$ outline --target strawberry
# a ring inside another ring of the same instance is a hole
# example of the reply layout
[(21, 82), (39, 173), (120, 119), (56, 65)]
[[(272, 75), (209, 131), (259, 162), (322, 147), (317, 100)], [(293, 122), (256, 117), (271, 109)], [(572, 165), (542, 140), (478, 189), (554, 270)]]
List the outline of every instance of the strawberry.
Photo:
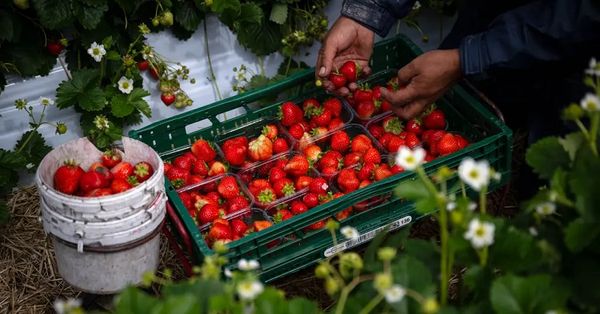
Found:
[(112, 181), (113, 177), (111, 172), (110, 171), (103, 163), (99, 162), (95, 162), (89, 167), (88, 171), (93, 171), (98, 172), (103, 175), (105, 181), (109, 182)]
[(235, 166), (239, 166), (243, 165), (246, 160), (248, 150), (246, 146), (234, 145), (227, 145), (223, 147), (223, 153), (225, 158), (231, 165)]
[(304, 147), (303, 153), (311, 164), (313, 164), (317, 161), (318, 161), (321, 156), (321, 149), (318, 145), (312, 144), (305, 148)]
[(383, 127), (385, 132), (387, 132), (391, 133), (395, 135), (399, 135), (403, 130), (403, 125), (399, 118), (397, 116), (391, 115), (384, 118), (382, 124)]
[(328, 190), (329, 187), (326, 180), (324, 178), (318, 177), (313, 179), (309, 186), (309, 191), (317, 195), (326, 194)]
[(371, 147), (364, 153), (363, 157), (363, 161), (366, 163), (372, 163), (377, 164), (381, 162), (381, 155), (378, 150), (372, 147)]
[(149, 62), (147, 60), (144, 60), (137, 62), (137, 66), (139, 70), (139, 71), (143, 71), (147, 70), (149, 66)]
[(281, 209), (277, 211), (273, 217), (276, 224), (277, 223), (284, 221), (293, 217), (293, 215), (289, 210), (285, 209)]
[(114, 179), (121, 179), (126, 180), (131, 176), (134, 174), (134, 167), (130, 163), (122, 161), (110, 169)]
[(289, 146), (287, 141), (283, 138), (278, 138), (273, 141), (272, 149), (274, 154), (278, 154), (281, 153), (286, 152), (289, 150)]
[(374, 163), (369, 162), (365, 162), (360, 168), (357, 173), (357, 178), (360, 180), (369, 180), (372, 178), (374, 171), (376, 167)]
[(86, 197), (100, 197), (114, 194), (111, 188), (99, 188), (90, 191), (87, 193), (83, 195)]
[(211, 176), (213, 176), (227, 172), (227, 166), (220, 162), (216, 161), (214, 162), (213, 162), (209, 169), (208, 175)]
[(253, 224), (254, 229), (258, 232), (268, 228), (272, 226), (272, 224), (270, 221), (264, 220), (256, 220), (258, 221), (254, 221)]
[(367, 179), (365, 180), (360, 181), (359, 185), (359, 189), (362, 188), (363, 188), (371, 184), (372, 182), (371, 180)]
[(339, 70), (346, 79), (347, 82), (355, 82), (359, 77), (361, 73), (361, 69), (359, 64), (354, 61), (348, 60), (350, 61), (347, 61), (341, 66)]
[(318, 230), (324, 228), (326, 224), (326, 221), (324, 220), (320, 220), (322, 221), (319, 221), (306, 227), (307, 230)]
[(241, 219), (232, 219), (230, 223), (233, 234), (242, 237), (247, 233), (248, 227)]
[(278, 167), (274, 167), (270, 169), (268, 176), (269, 182), (272, 184), (276, 181), (280, 180), (286, 177), (286, 173), (282, 168)]
[(222, 224), (213, 224), (210, 229), (207, 237), (211, 241), (215, 241), (220, 240), (225, 241), (232, 240), (233, 236), (231, 228), (229, 226)]
[(160, 97), (164, 104), (167, 106), (171, 105), (176, 99), (176, 96), (173, 94), (169, 92), (165, 93), (162, 93)]
[(256, 179), (254, 180), (253, 180), (249, 183), (248, 188), (253, 195), (258, 196), (259, 193), (263, 190), (267, 188), (271, 188), (270, 182), (264, 179)]
[(227, 213), (232, 213), (248, 208), (250, 204), (249, 203), (245, 196), (239, 195), (236, 196), (227, 200)]
[(248, 146), (248, 139), (244, 136), (239, 136), (226, 140), (223, 144), (223, 146), (233, 145), (234, 146)]
[(455, 152), (459, 150), (459, 145), (454, 135), (450, 133), (446, 133), (437, 143), (436, 148), (437, 146), (437, 151), (441, 157)]
[(292, 180), (287, 178), (283, 178), (274, 182), (272, 186), (275, 193), (278, 198), (290, 196), (294, 194), (295, 192), (294, 184)]
[(333, 72), (328, 76), (328, 80), (333, 84), (336, 89), (338, 89), (345, 86), (347, 82), (347, 81), (346, 77), (338, 72)]
[(338, 185), (344, 193), (349, 193), (359, 188), (359, 180), (356, 176), (354, 170), (350, 169), (342, 169), (337, 177), (337, 181)]
[(456, 134), (455, 133), (455, 138), (457, 142), (458, 148), (459, 150), (464, 148), (468, 146), (469, 144), (468, 140), (466, 140), (463, 136)]
[(259, 191), (256, 199), (259, 203), (264, 204), (268, 204), (274, 201), (275, 201), (276, 197), (275, 192), (272, 188), (268, 187)]
[(341, 158), (341, 157), (336, 154), (329, 153), (332, 152), (336, 152), (334, 151), (328, 151), (328, 152), (324, 154), (318, 163), (319, 170), (322, 170), (326, 168), (335, 168), (336, 170), (340, 168)]
[(309, 145), (313, 143), (313, 141), (312, 137), (309, 133), (305, 132), (304, 132), (302, 136), (296, 145), (297, 146), (296, 148), (301, 151), (303, 150)]
[(221, 194), (215, 191), (214, 192), (214, 187), (210, 192), (206, 193), (205, 197), (209, 200), (209, 203), (218, 204), (222, 203), (221, 202)]
[(332, 118), (332, 112), (327, 109), (325, 109), (321, 107), (316, 107), (309, 111), (311, 119), (310, 121), (312, 126), (313, 125), (316, 127), (327, 127), (330, 122)]
[(305, 156), (301, 155), (294, 155), (288, 162), (285, 166), (284, 169), (286, 172), (294, 176), (298, 176), (305, 175), (308, 173), (309, 166), (309, 162)]
[(286, 102), (281, 105), (279, 114), (279, 118), (283, 126), (289, 127), (293, 125), (302, 121), (303, 119), (303, 113), (301, 109), (297, 105), (292, 102)]
[(354, 100), (358, 103), (369, 101), (373, 102), (373, 94), (371, 89), (367, 87), (363, 87), (359, 89), (357, 89), (354, 93)]
[(295, 189), (298, 191), (302, 190), (310, 185), (313, 180), (315, 180), (311, 177), (307, 176), (299, 176), (296, 180), (295, 185)]
[(63, 51), (64, 47), (60, 42), (56, 41), (50, 41), (49, 43), (48, 41), (46, 48), (47, 50), (52, 56), (57, 57), (59, 56), (62, 51)]
[(370, 100), (359, 101), (355, 109), (358, 117), (359, 118), (365, 120), (370, 118), (374, 115), (376, 108), (374, 103), (373, 100), (369, 99)]
[(446, 125), (445, 114), (439, 109), (435, 108), (425, 115), (422, 120), (423, 122), (423, 126), (427, 129), (438, 129), (440, 130), (445, 129)]
[(191, 170), (192, 174), (194, 174), (203, 177), (207, 176), (209, 170), (208, 166), (204, 160), (200, 159), (199, 159), (194, 162), (193, 162)]
[(372, 143), (370, 139), (366, 135), (362, 134), (359, 134), (353, 138), (351, 144), (351, 150), (356, 153), (363, 154), (370, 148), (372, 147)]
[(415, 133), (409, 132), (407, 132), (404, 139), (405, 143), (405, 145), (412, 149), (421, 144), (421, 143), (418, 137)]
[(198, 219), (200, 224), (203, 225), (211, 222), (220, 217), (222, 213), (219, 209), (218, 205), (214, 204), (207, 204), (203, 206), (202, 206), (198, 214), (197, 219)]
[(172, 161), (173, 166), (189, 171), (191, 170), (193, 161), (191, 157), (189, 156), (182, 155), (177, 157)]
[(392, 110), (392, 106), (390, 102), (386, 100), (381, 100), (380, 107), (380, 111), (383, 112), (388, 112)]
[(248, 154), (251, 159), (255, 161), (260, 161), (265, 160), (271, 157), (273, 153), (272, 141), (264, 135), (260, 135), (258, 138), (252, 141), (248, 145)]
[(115, 178), (111, 183), (110, 187), (114, 195), (115, 194), (120, 193), (130, 189), (132, 188), (132, 185), (126, 180), (119, 178)]
[[(179, 192), (178, 195), (182, 203), (187, 210), (188, 208), (188, 210), (192, 216), (193, 217), (195, 216), (195, 208), (193, 205), (192, 198), (191, 194), (188, 192)], [(194, 215), (192, 215), (192, 211), (194, 214)]]
[(115, 149), (111, 150), (108, 150), (103, 153), (101, 157), (102, 164), (108, 168), (110, 169), (122, 161), (122, 157), (120, 153)]
[(207, 162), (215, 159), (217, 154), (215, 150), (209, 142), (203, 139), (199, 139), (194, 142), (191, 147), (191, 151), (196, 158)]
[(331, 137), (330, 141), (331, 149), (332, 149), (341, 153), (344, 153), (349, 148), (350, 144), (350, 138), (346, 131), (341, 130), (334, 133)]
[(342, 221), (348, 218), (352, 213), (353, 209), (352, 207), (349, 207), (337, 213), (335, 216), (338, 221)]
[[(316, 139), (325, 140), (322, 138), (328, 131), (328, 129), (324, 127), (316, 127), (311, 130), (311, 136)], [(318, 140), (317, 142), (319, 142)]]
[(338, 173), (338, 168), (336, 167), (326, 167), (322, 169), (320, 169), (320, 173), (323, 177), (327, 177), (328, 178), (333, 176)]
[(328, 123), (327, 129), (330, 131), (337, 129), (338, 129), (344, 126), (344, 122), (339, 118), (333, 118), (329, 124)]
[(220, 181), (217, 188), (218, 192), (223, 198), (228, 199), (238, 196), (240, 193), (240, 189), (236, 180), (235, 177), (229, 176), (227, 176)]
[(277, 126), (276, 126), (273, 124), (269, 124), (265, 126), (264, 126), (262, 130), (262, 135), (264, 135), (269, 139), (272, 141), (276, 139), (278, 135), (278, 131)]
[(371, 135), (377, 139), (380, 139), (383, 135), (385, 132), (384, 128), (380, 125), (374, 124), (375, 125), (371, 125), (368, 127), (368, 131), (372, 134)]
[(421, 121), (413, 118), (407, 121), (405, 129), (406, 131), (411, 132), (417, 135), (420, 135), (422, 132)]
[(388, 164), (381, 164), (383, 165), (379, 165), (374, 171), (374, 179), (377, 181), (382, 180), (388, 177), (392, 176), (392, 172), (387, 165)]
[(375, 100), (380, 101), (381, 99), (381, 90), (382, 86), (377, 85), (372, 88), (372, 99)]
[(391, 174), (395, 174), (403, 172), (404, 170), (401, 166), (397, 165), (395, 165), (391, 167), (390, 170), (393, 173)]
[(163, 163), (164, 174), (165, 174), (173, 167), (171, 163), (171, 162), (166, 161), (164, 162)]
[(398, 136), (392, 136), (386, 146), (387, 150), (392, 153), (396, 153), (399, 149), (400, 147), (405, 145), (405, 143), (404, 139), (403, 139)]
[(149, 72), (151, 76), (154, 80), (158, 80), (160, 76), (159, 73), (159, 69), (153, 66), (150, 66), (149, 68)]
[(303, 196), (302, 200), (306, 205), (308, 208), (312, 208), (318, 205), (319, 203), (319, 198), (317, 194), (313, 193), (308, 193)]
[(95, 189), (108, 187), (109, 182), (105, 178), (105, 176), (99, 172), (95, 171), (89, 171), (82, 174), (79, 179), (79, 191), (85, 194)]
[(322, 105), (323, 108), (330, 111), (332, 115), (333, 119), (334, 118), (340, 117), (342, 109), (342, 102), (337, 98), (331, 97), (324, 101)]
[(320, 105), (317, 99), (313, 98), (309, 98), (305, 100), (304, 100), (302, 105), (302, 109), (305, 113), (308, 112), (314, 108), (320, 107)]
[(290, 210), (294, 215), (298, 215), (308, 211), (308, 206), (301, 201), (297, 200), (295, 200), (291, 202), (290, 206)]
[(288, 131), (292, 137), (296, 138), (295, 139), (301, 139), (305, 131), (304, 127), (299, 123), (298, 123), (291, 125)]
[(145, 181), (151, 177), (153, 175), (154, 171), (153, 167), (147, 162), (145, 162), (141, 161), (143, 162), (138, 162), (134, 167), (134, 174), (137, 178), (138, 182), (141, 183)]
[(167, 179), (168, 179), (175, 188), (179, 188), (183, 186), (187, 183), (189, 175), (189, 173), (187, 170), (176, 167), (172, 167), (166, 174)]

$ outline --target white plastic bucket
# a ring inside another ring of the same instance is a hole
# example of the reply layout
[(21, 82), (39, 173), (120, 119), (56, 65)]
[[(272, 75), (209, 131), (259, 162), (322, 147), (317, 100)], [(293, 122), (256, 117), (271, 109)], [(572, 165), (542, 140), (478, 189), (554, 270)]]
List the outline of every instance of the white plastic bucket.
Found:
[(83, 291), (100, 294), (113, 294), (132, 284), (136, 284), (141, 281), (143, 273), (156, 270), (159, 261), (160, 231), (166, 212), (166, 195), (164, 188), (163, 163), (157, 153), (145, 143), (129, 138), (123, 138), (124, 160), (134, 164), (140, 161), (148, 161), (154, 169), (154, 173), (149, 179), (138, 186), (119, 194), (93, 198), (78, 197), (61, 193), (53, 189), (53, 175), (57, 168), (67, 159), (75, 159), (84, 170), (100, 158), (101, 154), (85, 137), (61, 145), (45, 156), (37, 170), (35, 180), (39, 190), (43, 225), (46, 232), (52, 235), (59, 273), (71, 285)]

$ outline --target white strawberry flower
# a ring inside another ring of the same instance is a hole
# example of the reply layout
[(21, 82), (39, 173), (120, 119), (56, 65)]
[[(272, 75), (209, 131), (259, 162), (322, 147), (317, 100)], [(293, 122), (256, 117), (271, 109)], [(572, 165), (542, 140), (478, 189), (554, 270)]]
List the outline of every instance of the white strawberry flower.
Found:
[(238, 268), (243, 271), (250, 271), (258, 269), (260, 266), (259, 262), (255, 260), (248, 260), (241, 258), (238, 262)]
[(397, 285), (392, 285), (390, 288), (385, 290), (384, 294), (385, 298), (388, 303), (395, 303), (399, 302), (403, 299), (406, 294), (406, 289), (401, 286), (396, 284)]
[(470, 241), (472, 245), (475, 249), (480, 249), (489, 245), (493, 244), (494, 240), (495, 225), (493, 223), (485, 222), (480, 221), (478, 218), (474, 218), (474, 219), (470, 221), (468, 229), (464, 236), (465, 239)]
[(87, 51), (90, 56), (97, 62), (101, 62), (101, 61), (103, 57), (106, 53), (106, 51), (103, 45), (101, 43), (100, 45), (95, 42), (93, 42), (90, 47)]
[(108, 119), (103, 115), (98, 115), (94, 118), (93, 122), (97, 129), (102, 130), (109, 129), (110, 127), (110, 125)]
[(421, 3), (419, 1), (415, 1), (415, 3), (413, 5), (412, 10), (417, 10), (421, 8)]
[(461, 180), (471, 187), (474, 191), (480, 191), (483, 187), (488, 185), (490, 180), (491, 171), (487, 160), (478, 161), (478, 162), (471, 158), (464, 158), (458, 168), (458, 173)]
[(54, 100), (51, 99), (46, 97), (40, 97), (40, 104), (42, 104), (44, 106), (49, 106), (54, 105)]
[(359, 232), (354, 228), (349, 226), (345, 226), (340, 229), (341, 234), (348, 239), (353, 240), (358, 239), (359, 235), (360, 236)]
[(457, 206), (456, 202), (451, 201), (447, 203), (446, 207), (447, 211), (453, 211), (456, 207)]
[(414, 151), (405, 146), (401, 146), (399, 149), (395, 160), (396, 164), (400, 166), (406, 170), (410, 170), (410, 171), (414, 170), (418, 167), (423, 164), (426, 153), (424, 149), (418, 146)]
[(56, 313), (61, 314), (66, 313), (70, 313), (77, 309), (81, 307), (82, 302), (78, 299), (69, 298), (66, 301), (58, 299), (53, 303), (53, 307), (56, 312)]
[(534, 227), (529, 227), (528, 230), (530, 234), (530, 235), (534, 236), (534, 237), (538, 235), (538, 232), (536, 228)]
[(239, 296), (242, 300), (251, 300), (255, 299), (258, 295), (262, 293), (264, 289), (264, 287), (262, 283), (258, 281), (253, 281), (248, 280), (240, 282), (237, 286), (237, 292)]
[(600, 76), (600, 65), (595, 58), (591, 58), (589, 63), (589, 67), (585, 72), (590, 75)]
[(556, 210), (556, 206), (554, 203), (550, 202), (545, 202), (536, 206), (535, 211), (542, 216), (548, 216), (554, 214)]
[(585, 111), (592, 112), (600, 111), (600, 98), (596, 95), (589, 93), (587, 93), (580, 103), (581, 106)]
[(228, 278), (232, 278), (233, 276), (233, 274), (229, 268), (225, 268), (224, 271), (224, 275)]
[(124, 76), (122, 76), (117, 83), (120, 91), (125, 94), (130, 94), (133, 89), (133, 80), (131, 79), (129, 79)]
[(474, 202), (469, 202), (469, 203), (467, 207), (470, 211), (474, 211), (477, 207), (477, 204)]

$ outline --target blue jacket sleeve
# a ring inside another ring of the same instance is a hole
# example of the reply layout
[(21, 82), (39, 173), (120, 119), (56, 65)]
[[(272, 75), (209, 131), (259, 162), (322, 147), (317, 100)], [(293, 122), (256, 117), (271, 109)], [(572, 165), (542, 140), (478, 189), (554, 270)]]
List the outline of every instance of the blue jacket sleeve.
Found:
[(545, 0), (530, 3), (507, 12), (495, 19), (491, 24), (487, 31), (465, 37), (461, 42), (459, 49), (463, 75), (485, 76), (488, 71), (501, 68), (521, 69), (530, 67), (541, 62), (555, 61), (575, 56), (591, 46), (596, 45), (600, 42), (600, 1), (594, 0)]
[(342, 7), (341, 15), (352, 19), (363, 25), (382, 37), (386, 36), (392, 26), (396, 23), (398, 19), (407, 15), (410, 11), (413, 5), (416, 0), (345, 0)]

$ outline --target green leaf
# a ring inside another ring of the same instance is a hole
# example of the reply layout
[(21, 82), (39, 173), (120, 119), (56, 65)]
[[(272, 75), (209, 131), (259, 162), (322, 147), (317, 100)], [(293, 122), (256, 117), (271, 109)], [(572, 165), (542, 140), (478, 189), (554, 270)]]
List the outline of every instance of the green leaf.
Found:
[(0, 42), (4, 40), (10, 42), (14, 40), (15, 38), (15, 30), (14, 25), (15, 21), (12, 15), (4, 11), (0, 11)]
[(266, 56), (278, 50), (281, 46), (281, 40), (283, 36), (279, 25), (268, 21), (263, 17), (263, 22), (259, 24), (253, 23), (252, 24), (242, 23), (237, 31), (237, 38), (239, 43), (244, 47), (248, 49), (257, 56)]
[(6, 195), (11, 192), (13, 188), (17, 185), (19, 178), (18, 172), (13, 169), (5, 168), (0, 167), (0, 196), (2, 196)]
[[(92, 6), (87, 4), (83, 1), (79, 0), (80, 1), (75, 0), (73, 4), (73, 11), (79, 22), (83, 27), (84, 29), (91, 30), (95, 29), (102, 19), (104, 15), (108, 10), (108, 6), (106, 3), (102, 3), (98, 2), (97, 6)], [(105, 49), (110, 49), (110, 44), (107, 48), (105, 44)]]
[(73, 18), (73, 12), (70, 10), (73, 4), (73, 0), (63, 0), (59, 1), (53, 0), (32, 0), (34, 9), (36, 10), (42, 24), (49, 29), (56, 30), (65, 26), (72, 22)]
[(209, 300), (213, 297), (223, 293), (225, 288), (224, 283), (214, 280), (200, 280), (192, 282), (185, 281), (175, 284), (165, 286), (162, 292), (164, 296), (169, 297), (189, 294), (195, 296), (197, 302), (201, 305), (201, 309), (196, 313), (207, 313), (209, 308)]
[(570, 162), (568, 154), (560, 143), (558, 137), (547, 137), (533, 144), (527, 151), (526, 156), (526, 160), (529, 165), (532, 166), (534, 171), (539, 174), (541, 178), (550, 179), (555, 169), (562, 167), (567, 168)]
[[(435, 288), (431, 274), (425, 265), (413, 256), (408, 255), (403, 257), (397, 262), (392, 265), (392, 271), (394, 282), (402, 286), (416, 291), (425, 296), (433, 295)], [(391, 305), (396, 311), (407, 313), (420, 313), (420, 305), (411, 298), (405, 298), (400, 302), (398, 302)]]
[(174, 9), (173, 15), (174, 15), (175, 22), (182, 26), (185, 30), (193, 32), (197, 30), (198, 26), (204, 17), (204, 13), (196, 8), (196, 6), (191, 2), (187, 1), (177, 5)]
[(574, 160), (576, 153), (579, 148), (585, 141), (583, 134), (579, 132), (574, 132), (567, 135), (563, 138), (559, 138), (559, 142), (567, 153), (568, 153), (570, 160)]
[(269, 20), (281, 25), (285, 23), (287, 19), (288, 13), (288, 5), (279, 3), (275, 3), (272, 8), (271, 11), (270, 15)]
[(594, 155), (588, 145), (584, 145), (579, 151), (573, 163), (572, 171), (569, 176), (569, 185), (570, 189), (575, 195), (575, 203), (576, 209), (583, 219), (589, 222), (599, 223), (600, 219), (600, 211), (597, 210), (600, 203), (600, 193), (598, 193), (598, 187), (600, 187), (600, 177), (596, 174), (600, 173), (600, 159)]
[(494, 266), (500, 269), (509, 269), (516, 272), (529, 270), (537, 267), (542, 260), (539, 258), (542, 254), (533, 237), (528, 233), (519, 230), (510, 225), (508, 228), (497, 228), (494, 245), (490, 247), (490, 261), (492, 261)]
[(5, 51), (6, 56), (3, 56), (4, 61), (14, 64), (18, 70), (20, 75), (24, 77), (39, 75), (47, 75), (56, 63), (56, 58), (48, 53), (44, 47), (42, 47), (43, 39), (37, 29), (30, 29), (32, 28), (23, 31), (22, 38), (29, 38), (29, 40), (20, 40), (12, 44), (11, 43), (11, 48)]
[(297, 314), (314, 313), (316, 314), (321, 312), (316, 303), (312, 301), (302, 298), (295, 298), (288, 302), (288, 309), (287, 313), (292, 314)]
[(13, 151), (8, 151), (0, 148), (0, 168), (13, 169), (18, 169), (23, 167), (26, 165), (27, 161), (23, 154), (17, 153)]
[(431, 273), (438, 273), (440, 270), (439, 266), (439, 261), (440, 255), (438, 251), (438, 246), (432, 242), (420, 239), (410, 239), (406, 241), (405, 249), (405, 253), (409, 256), (413, 257), (417, 259), (425, 265), (426, 265)]
[(512, 275), (507, 275), (494, 281), (491, 288), (490, 299), (494, 310), (498, 313), (509, 314), (532, 313), (545, 313), (546, 311), (559, 309), (563, 307), (568, 296), (568, 292), (564, 286), (558, 283), (553, 281), (549, 275), (538, 275), (526, 277), (519, 277)]
[(116, 51), (115, 50), (112, 50), (108, 51), (105, 57), (108, 60), (115, 61), (119, 61), (121, 58), (120, 54)]
[(241, 5), (239, 0), (213, 0), (213, 2), (211, 6), (212, 11), (218, 14), (222, 14), (226, 12), (229, 14), (232, 12), (236, 15), (239, 14)]
[(29, 172), (35, 172), (38, 166), (42, 160), (53, 148), (47, 145), (45, 140), (39, 132), (34, 130), (30, 130), (22, 135), (21, 139), (16, 143), (15, 147), (15, 151), (20, 151), (22, 155), (26, 158), (26, 163), (30, 163), (34, 165), (34, 167), (28, 169)]
[(257, 4), (253, 3), (245, 3), (241, 5), (240, 11), (240, 15), (236, 22), (238, 26), (239, 25), (245, 27), (251, 24), (261, 24), (263, 21), (264, 15), (263, 11)]
[(95, 87), (78, 96), (78, 100), (79, 106), (83, 109), (87, 111), (99, 111), (103, 109), (106, 105), (107, 101), (102, 90), (99, 87)]
[(436, 209), (436, 204), (435, 199), (430, 196), (430, 194), (425, 185), (421, 180), (411, 180), (402, 182), (395, 188), (394, 192), (397, 197), (402, 198), (409, 200), (414, 201), (416, 208), (419, 213), (427, 213), (431, 212)]
[(184, 314), (194, 314), (201, 313), (201, 306), (196, 295), (190, 293), (182, 295), (175, 296), (171, 296), (165, 299), (165, 301), (160, 303), (154, 307), (151, 313), (154, 314), (169, 314), (173, 313)]
[(102, 91), (98, 88), (99, 80), (99, 74), (98, 70), (86, 69), (72, 72), (72, 80), (68, 80), (61, 82), (57, 90), (56, 106), (61, 109), (80, 104), (82, 108), (88, 111), (94, 111), (101, 110), (105, 105), (106, 100)]
[(126, 95), (122, 94), (116, 94), (111, 100), (111, 113), (116, 117), (122, 118), (132, 113), (135, 108), (132, 104), (128, 102), (128, 98)]
[(287, 309), (287, 305), (285, 301), (281, 292), (275, 289), (270, 287), (266, 287), (264, 291), (256, 298), (255, 303), (256, 309), (256, 313), (284, 313)]
[(473, 296), (475, 300), (487, 299), (490, 291), (490, 282), (492, 282), (494, 278), (494, 275), (491, 268), (487, 267), (482, 267), (479, 265), (473, 265), (467, 269), (464, 276), (464, 280), (465, 284), (469, 291)]
[(565, 229), (565, 243), (569, 249), (573, 252), (579, 252), (585, 248), (593, 242), (594, 242), (600, 232), (600, 227), (597, 222), (592, 223), (588, 222), (581, 218), (577, 218), (577, 219), (568, 224)]
[(137, 289), (133, 287), (130, 287), (121, 292), (117, 300), (115, 308), (115, 313), (119, 314), (142, 313), (150, 313), (153, 307), (158, 304), (158, 300)]

